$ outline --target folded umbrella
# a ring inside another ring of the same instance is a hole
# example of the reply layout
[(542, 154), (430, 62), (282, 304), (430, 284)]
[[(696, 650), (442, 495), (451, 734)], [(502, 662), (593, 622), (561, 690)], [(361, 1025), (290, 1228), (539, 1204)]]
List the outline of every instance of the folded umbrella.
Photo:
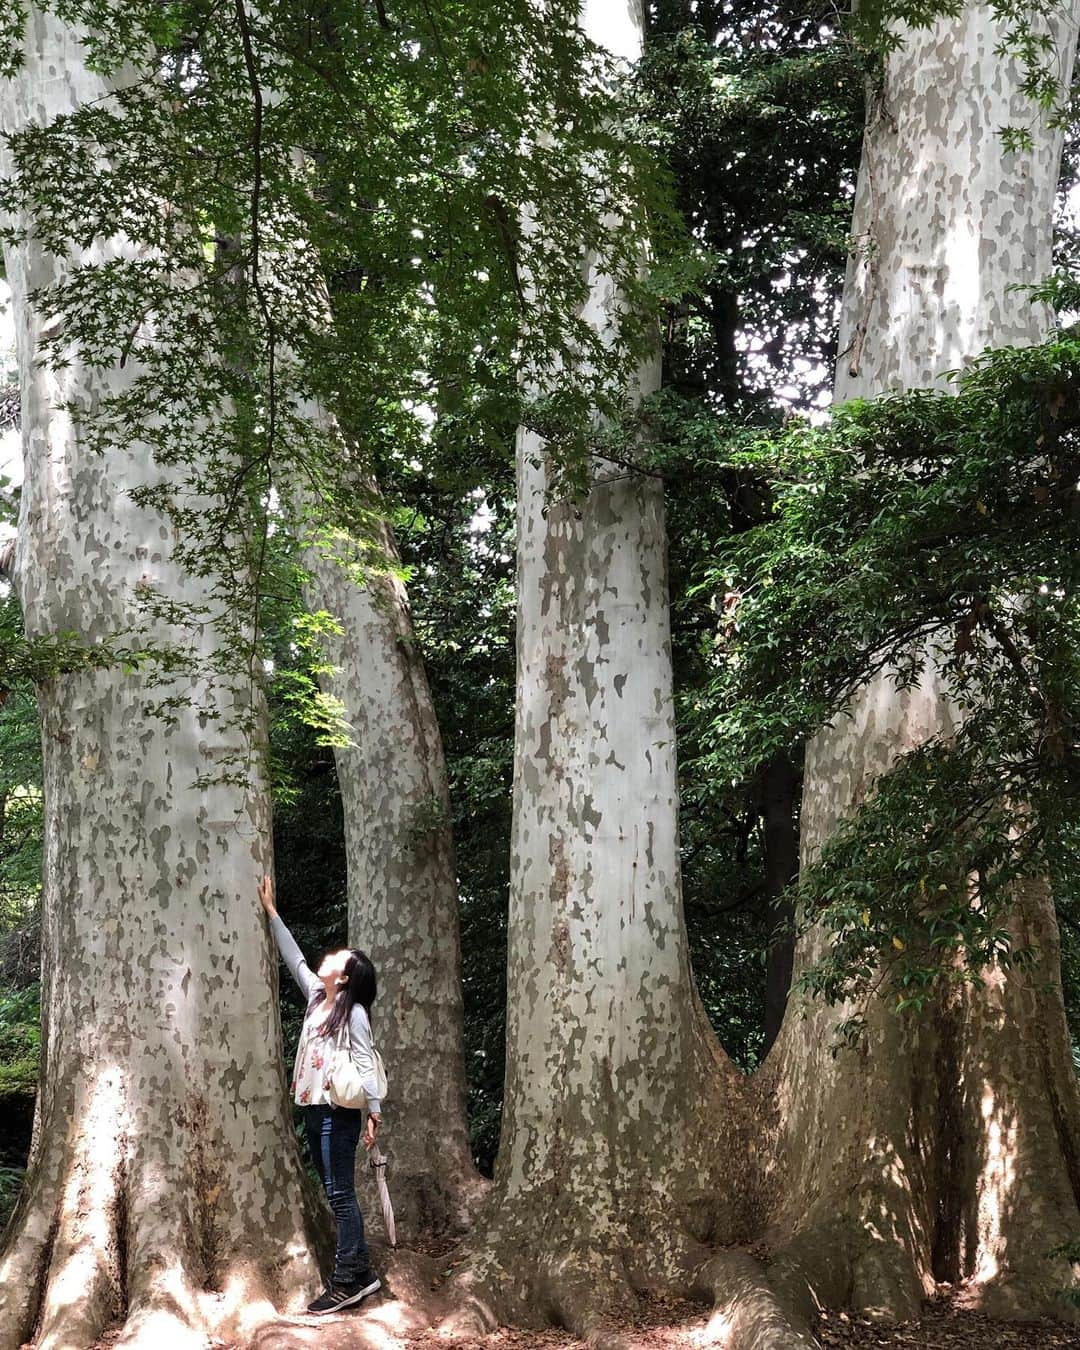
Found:
[(387, 1160), (377, 1145), (372, 1145), (369, 1156), (370, 1164), (374, 1171), (385, 1226), (390, 1246), (396, 1249), (396, 1228), (393, 1209), (386, 1180)]

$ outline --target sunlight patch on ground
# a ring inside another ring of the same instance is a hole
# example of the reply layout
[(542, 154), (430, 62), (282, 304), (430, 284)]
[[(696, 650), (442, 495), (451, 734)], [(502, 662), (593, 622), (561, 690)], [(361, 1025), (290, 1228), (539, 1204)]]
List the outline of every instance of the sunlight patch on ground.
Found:
[(729, 1341), (732, 1325), (730, 1317), (724, 1311), (716, 1310), (701, 1327), (692, 1326), (686, 1330), (686, 1344), (697, 1350), (703, 1350), (707, 1347), (726, 1347)]

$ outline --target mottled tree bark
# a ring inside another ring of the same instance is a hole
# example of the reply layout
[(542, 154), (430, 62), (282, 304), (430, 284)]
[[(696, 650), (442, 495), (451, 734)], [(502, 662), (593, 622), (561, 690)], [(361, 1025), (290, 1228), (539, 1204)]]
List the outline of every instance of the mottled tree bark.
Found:
[[(382, 505), (373, 486), (367, 488), (378, 536), (366, 549), (339, 534), (326, 549), (306, 549), (307, 603), (336, 617), (342, 632), (325, 640), (326, 653), (335, 670), (324, 685), (342, 704), (352, 744), (334, 750), (345, 818), (349, 905), (349, 942), (369, 952), (379, 976), (379, 996), (374, 1018), (375, 1035), (391, 1075), (392, 1091), (384, 1116), (384, 1146), (390, 1161), (399, 1237), (406, 1244), (419, 1232), (464, 1233), (487, 1186), (473, 1167), (467, 1135), (457, 887), (445, 762), (439, 729), (422, 658), (416, 646), (405, 587), (392, 570), (400, 562), (392, 529), (378, 514)], [(323, 427), (340, 438), (330, 418), (320, 417)]]
[[(507, 1073), (494, 1203), (500, 1263), (511, 1253), (518, 1278), (536, 1261), (542, 1295), (570, 1325), (607, 1296), (620, 1276), (652, 1283), (685, 1262), (688, 1231), (700, 1238), (747, 1229), (753, 1198), (722, 1187), (717, 1152), (732, 1141), (732, 1118), (725, 1099), (738, 1099), (737, 1075), (717, 1047), (694, 991), (683, 923), (677, 841), (676, 771), (662, 487), (653, 478), (597, 471), (585, 500), (548, 502), (544, 449), (531, 434), (519, 435), (518, 682), (508, 955)], [(536, 1251), (538, 1215), (543, 1215), (542, 1251)]]
[[(693, 985), (682, 909), (666, 540), (662, 486), (657, 478), (594, 460), (586, 496), (553, 500), (548, 452), (535, 433), (518, 435), (517, 680), (514, 791), (508, 948), (507, 1066), (502, 1133), (493, 1193), (479, 1221), (459, 1289), (470, 1296), (468, 1316), (487, 1326), (500, 1318), (556, 1322), (605, 1345), (604, 1313), (625, 1306), (635, 1289), (694, 1288), (715, 1298), (740, 1345), (772, 1350), (811, 1345), (805, 1326), (780, 1306), (752, 1258), (716, 1252), (715, 1246), (748, 1239), (761, 1219), (764, 1135), (743, 1078), (718, 1047)], [(581, 21), (595, 39), (630, 60), (640, 53), (642, 15), (636, 3), (589, 0)], [(613, 325), (620, 295), (592, 258), (586, 319), (603, 333)], [(635, 397), (657, 388), (659, 359), (640, 367)]]
[[(213, 667), (222, 634), (206, 616), (178, 626), (149, 618), (138, 597), (148, 589), (179, 605), (203, 602), (206, 582), (185, 573), (175, 558), (173, 525), (159, 512), (133, 504), (130, 493), (162, 476), (146, 445), (116, 445), (106, 456), (89, 452), (68, 404), (92, 411), (98, 399), (122, 391), (137, 369), (92, 369), (75, 349), (59, 371), (41, 362), (42, 322), (30, 294), (56, 281), (70, 264), (30, 240), (4, 251), (17, 328), (25, 471), (14, 578), (29, 636), (74, 632), (93, 645), (124, 629), (184, 646), (204, 673), (182, 684), (112, 668), (55, 675), (40, 686), (46, 812), (42, 955), (43, 1051), (38, 1107), (28, 1175), (0, 1257), (0, 1343), (11, 1347), (33, 1334), (38, 1347), (89, 1347), (111, 1321), (124, 1324), (122, 1342), (202, 1345), (211, 1326), (236, 1335), (279, 1303), (295, 1303), (315, 1286), (303, 1173), (285, 1096), (274, 968), (256, 897), (257, 880), (269, 867), (269, 802), (258, 743), (264, 720), (257, 690)], [(35, 9), (27, 18), (24, 65), (3, 90), (4, 131), (51, 119), (109, 94), (107, 82), (86, 68), (78, 31)], [(79, 258), (100, 261), (130, 253), (133, 245), (117, 235)], [(148, 707), (166, 697), (184, 694), (170, 724)], [(215, 771), (247, 762), (246, 782), (227, 781)]]
[[(1056, 1292), (1074, 1279), (1068, 1264), (1047, 1258), (1049, 1247), (1080, 1232), (1076, 1187), (1080, 1108), (1059, 990), (1056, 925), (1045, 887), (1029, 886), (1017, 898), (1014, 925), (1018, 938), (1036, 937), (1042, 953), (1036, 972), (989, 971), (987, 988), (955, 993), (918, 1021), (897, 1018), (880, 1002), (872, 1008), (865, 1046), (832, 1057), (836, 1025), (848, 1010), (814, 1007), (805, 1021), (790, 1015), (766, 1072), (776, 1083), (781, 1126), (782, 1201), (776, 1231), (794, 1236), (778, 1265), (778, 1276), (798, 1283), (807, 1276), (830, 1301), (846, 1300), (886, 1315), (910, 1314), (939, 1280), (968, 1280), (985, 1307), (1005, 1313), (1065, 1313)], [(1018, 63), (995, 52), (1001, 32), (984, 6), (972, 5), (960, 17), (905, 36), (905, 46), (887, 60), (883, 83), (870, 97), (842, 318), (837, 399), (933, 385), (988, 346), (1034, 343), (1046, 333), (1050, 315), (1012, 287), (1038, 282), (1051, 272), (1052, 219), (1062, 140), (1022, 95)], [(898, 754), (953, 726), (954, 714), (932, 663), (916, 689), (899, 692), (888, 673), (874, 680), (853, 702), (851, 713), (815, 737), (808, 748), (802, 821), (804, 862), (811, 860), (841, 817), (856, 808)], [(1053, 19), (1062, 85), (1068, 89), (1080, 6), (1072, 0)], [(1033, 151), (1005, 153), (999, 130), (1018, 123), (1031, 128)], [(821, 952), (825, 935), (813, 932), (800, 945), (796, 964), (803, 969)]]

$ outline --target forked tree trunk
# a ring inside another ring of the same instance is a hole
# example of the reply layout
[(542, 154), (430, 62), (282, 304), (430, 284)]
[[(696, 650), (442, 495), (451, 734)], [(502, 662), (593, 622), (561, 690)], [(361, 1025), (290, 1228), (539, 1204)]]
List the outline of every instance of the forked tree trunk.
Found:
[[(466, 1232), (487, 1187), (473, 1163), (468, 1142), (457, 885), (445, 757), (426, 672), (415, 640), (396, 542), (376, 482), (357, 463), (356, 450), (328, 408), (309, 395), (297, 408), (306, 430), (336, 458), (342, 491), (350, 485), (373, 536), (362, 542), (342, 530), (327, 531), (306, 485), (294, 478), (289, 490), (305, 573), (304, 600), (311, 610), (330, 614), (341, 631), (323, 635), (321, 648), (330, 669), (320, 677), (321, 688), (338, 701), (350, 742), (334, 751), (345, 826), (349, 943), (367, 951), (378, 973), (379, 993), (373, 1028), (391, 1084), (382, 1137), (393, 1187), (397, 1232), (404, 1246), (421, 1234)], [(310, 303), (327, 329), (333, 327), (333, 305), (316, 253), (301, 248)], [(368, 1209), (379, 1210), (365, 1151), (357, 1156), (358, 1182), (372, 1193)], [(298, 172), (305, 167), (305, 152), (297, 147), (293, 157)], [(283, 483), (290, 482), (292, 465), (279, 474)]]
[[(389, 1160), (399, 1238), (406, 1245), (421, 1232), (464, 1233), (487, 1187), (472, 1163), (467, 1134), (457, 886), (445, 761), (439, 729), (422, 658), (416, 646), (405, 587), (392, 570), (400, 562), (392, 530), (378, 515), (382, 505), (373, 487), (369, 489), (378, 536), (367, 549), (340, 535), (326, 549), (306, 549), (308, 603), (335, 616), (342, 632), (325, 640), (326, 654), (335, 669), (324, 685), (342, 704), (352, 744), (334, 751), (344, 811), (348, 874), (349, 940), (371, 955), (380, 981), (373, 1028), (390, 1074), (391, 1091), (384, 1115), (384, 1147)], [(319, 417), (328, 432), (340, 436), (330, 419)]]
[[(269, 802), (258, 752), (264, 722), (258, 694), (224, 671), (184, 688), (113, 668), (56, 675), (40, 685), (45, 808), (42, 962), (43, 1049), (38, 1111), (27, 1179), (0, 1256), (0, 1345), (13, 1346), (34, 1333), (38, 1347), (89, 1347), (111, 1321), (125, 1326), (121, 1342), (203, 1345), (210, 1326), (234, 1333), (315, 1287), (304, 1179), (284, 1089), (274, 966), (255, 892), (269, 864)], [(161, 477), (146, 445), (118, 445), (103, 457), (88, 450), (67, 405), (86, 408), (126, 387), (135, 370), (91, 370), (74, 349), (64, 370), (40, 364), (41, 320), (29, 296), (59, 279), (68, 264), (31, 242), (4, 251), (17, 328), (25, 471), (14, 579), (30, 636), (74, 632), (91, 645), (126, 627), (183, 645), (209, 671), (222, 635), (209, 620), (175, 629), (151, 622), (138, 605), (138, 588), (151, 587), (167, 600), (198, 605), (206, 583), (183, 572), (174, 556), (174, 527), (165, 516), (132, 503), (130, 491)], [(49, 120), (108, 95), (107, 82), (87, 69), (78, 32), (36, 9), (28, 17), (23, 67), (3, 88), (4, 131)], [(245, 763), (247, 724), (255, 744), (246, 782), (225, 781), (217, 770)], [(169, 725), (147, 705), (180, 692), (188, 695)], [(118, 236), (82, 261), (130, 254), (132, 246)]]
[[(464, 1286), (482, 1323), (501, 1317), (556, 1322), (597, 1341), (606, 1311), (624, 1309), (634, 1290), (692, 1286), (741, 1303), (733, 1323), (753, 1309), (760, 1347), (809, 1345), (773, 1305), (752, 1260), (713, 1258), (712, 1245), (748, 1238), (760, 1218), (760, 1134), (738, 1073), (719, 1048), (697, 996), (690, 968), (681, 894), (675, 737), (663, 490), (656, 476), (626, 472), (599, 458), (590, 467), (590, 489), (583, 498), (552, 500), (547, 450), (536, 434), (518, 433), (517, 682), (514, 793), (508, 945), (507, 1065), (502, 1133), (494, 1190), (472, 1243)], [(619, 56), (633, 59), (640, 53), (643, 19), (637, 3), (590, 0), (582, 13), (585, 30)], [(614, 324), (619, 293), (591, 258), (585, 319), (603, 334)], [(638, 372), (636, 396), (657, 388), (660, 362), (649, 360)]]
[[(1057, 1293), (1074, 1279), (1067, 1263), (1047, 1258), (1053, 1244), (1079, 1235), (1080, 1106), (1060, 995), (1056, 922), (1045, 888), (1033, 884), (1017, 896), (1014, 925), (1018, 938), (1037, 940), (1042, 957), (1034, 973), (994, 970), (985, 990), (968, 989), (915, 1022), (895, 1017), (881, 1001), (872, 1008), (865, 1047), (831, 1056), (842, 1008), (813, 1007), (807, 1020), (790, 1014), (765, 1074), (776, 1079), (782, 1133), (783, 1201), (776, 1217), (778, 1234), (795, 1235), (776, 1270), (799, 1285), (805, 1275), (827, 1298), (892, 1315), (910, 1314), (939, 1281), (968, 1280), (983, 1306), (1000, 1313), (1067, 1313)], [(1053, 211), (1062, 142), (1023, 96), (1018, 63), (995, 52), (1001, 32), (986, 8), (972, 4), (960, 17), (905, 36), (905, 46), (886, 63), (884, 85), (870, 98), (841, 327), (836, 399), (933, 385), (944, 371), (964, 364), (986, 347), (1035, 343), (1047, 332), (1050, 315), (1013, 287), (1039, 282), (1050, 273)], [(854, 699), (852, 714), (815, 736), (807, 751), (803, 819), (803, 862), (811, 861), (840, 818), (854, 809), (901, 752), (950, 727), (953, 713), (932, 667), (915, 690), (900, 692), (885, 674)], [(1071, 0), (1053, 20), (1062, 86), (1068, 90), (1080, 5)], [(999, 130), (1018, 123), (1032, 128), (1034, 151), (1006, 154)], [(800, 946), (796, 963), (802, 969), (820, 953), (825, 936), (814, 932)]]
[[(320, 677), (321, 688), (339, 703), (350, 743), (334, 749), (344, 819), (348, 896), (348, 942), (371, 955), (380, 988), (372, 1028), (388, 1069), (390, 1089), (381, 1136), (392, 1183), (398, 1238), (407, 1247), (419, 1234), (464, 1234), (488, 1186), (472, 1162), (467, 1127), (457, 881), (445, 758), (437, 718), (421, 654), (417, 647), (396, 542), (376, 482), (357, 462), (357, 452), (335, 417), (316, 398), (304, 397), (298, 411), (308, 431), (337, 459), (341, 490), (351, 489), (372, 536), (363, 542), (342, 530), (327, 531), (307, 487), (295, 480), (290, 494), (305, 573), (304, 598), (311, 611), (331, 614), (340, 631), (323, 635), (322, 650), (330, 669)], [(310, 298), (326, 328), (333, 328), (333, 305), (315, 253), (303, 251)], [(365, 1151), (357, 1160), (358, 1183), (368, 1187), (371, 1213), (379, 1211)], [(304, 168), (304, 151), (295, 150), (296, 167)]]

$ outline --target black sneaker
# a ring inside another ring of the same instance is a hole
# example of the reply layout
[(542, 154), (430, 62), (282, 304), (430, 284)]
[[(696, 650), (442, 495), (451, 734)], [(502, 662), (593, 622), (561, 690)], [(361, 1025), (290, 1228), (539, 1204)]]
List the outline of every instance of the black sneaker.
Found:
[(308, 1313), (318, 1315), (331, 1314), (357, 1304), (381, 1288), (381, 1280), (370, 1270), (363, 1274), (359, 1280), (347, 1285), (338, 1285), (330, 1284), (322, 1294), (308, 1306)]

